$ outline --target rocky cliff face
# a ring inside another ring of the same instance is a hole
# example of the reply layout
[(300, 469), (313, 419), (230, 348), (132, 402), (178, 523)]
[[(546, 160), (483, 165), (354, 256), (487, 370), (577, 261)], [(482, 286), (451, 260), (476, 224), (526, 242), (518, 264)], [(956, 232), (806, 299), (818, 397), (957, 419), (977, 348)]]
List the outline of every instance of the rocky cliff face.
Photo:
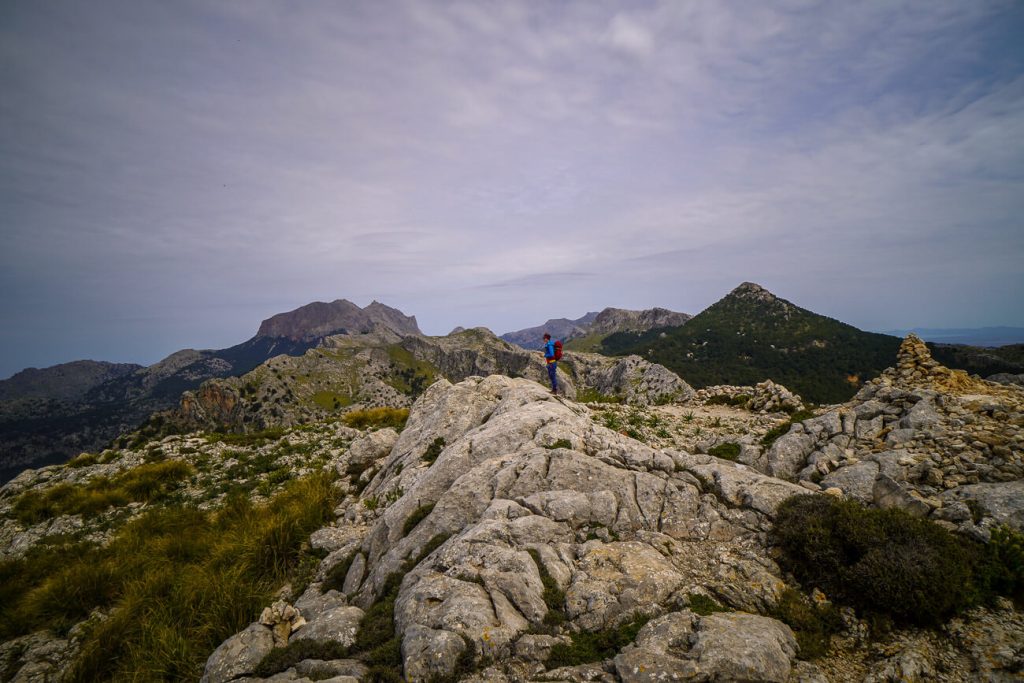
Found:
[[(375, 436), (353, 444), (349, 455), (374, 464), (361, 475), (366, 488), (339, 506), (337, 522), (314, 539), (330, 552), (317, 576), (324, 577), (335, 567), (345, 567), (341, 590), (325, 590), (314, 582), (304, 593), (265, 612), (262, 619), (223, 643), (207, 662), (204, 682), (253, 681), (251, 664), (274, 648), (269, 633), (275, 628), (288, 639), (330, 638), (352, 647), (364, 617), (383, 602), (391, 605), (404, 678), (424, 682), (452, 675), (462, 680), (513, 681), (542, 680), (583, 681), (721, 680), (800, 681), (962, 680), (975, 674), (997, 680), (1017, 669), (1011, 658), (992, 659), (983, 654), (992, 647), (1024, 647), (1024, 622), (1014, 610), (978, 614), (951, 627), (959, 646), (923, 635), (901, 634), (873, 656), (853, 639), (817, 664), (799, 660), (797, 644), (788, 626), (768, 616), (786, 584), (764, 541), (779, 503), (792, 495), (813, 495), (808, 489), (712, 456), (651, 447), (597, 424), (588, 409), (552, 396), (532, 381), (495, 376), (433, 384), (415, 405), (402, 435)], [(630, 642), (594, 664), (567, 664), (552, 656), (582, 632), (610, 634), (639, 616), (648, 621)], [(330, 669), (363, 679), (367, 669), (356, 659), (330, 661)], [(280, 672), (273, 680), (301, 680), (307, 664)], [(697, 606), (709, 601), (726, 606), (714, 615)], [(359, 505), (359, 500), (392, 501), (383, 507)], [(338, 471), (351, 471), (343, 459)]]
[(673, 327), (682, 325), (693, 317), (688, 314), (675, 312), (662, 308), (655, 308), (640, 311), (612, 308), (607, 308), (601, 311), (587, 331), (586, 334), (608, 334), (627, 331), (640, 332), (663, 327)]
[(371, 332), (375, 326), (379, 325), (401, 335), (421, 334), (414, 316), (405, 316), (402, 312), (375, 301), (363, 309), (344, 298), (329, 303), (313, 302), (289, 312), (278, 314), (264, 321), (257, 332), (257, 336), (278, 337), (308, 341), (339, 333), (362, 334)]

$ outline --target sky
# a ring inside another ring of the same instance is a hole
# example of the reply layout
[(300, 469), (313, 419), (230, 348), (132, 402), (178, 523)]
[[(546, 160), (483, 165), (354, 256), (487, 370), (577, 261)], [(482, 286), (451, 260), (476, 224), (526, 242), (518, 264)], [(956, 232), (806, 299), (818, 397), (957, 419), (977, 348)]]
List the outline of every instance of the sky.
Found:
[(698, 312), (744, 281), (754, 281), (798, 305), (866, 329), (1024, 325), (1024, 5), (1016, 0), (842, 2), (788, 1), (546, 2), (163, 0), (5, 0), (0, 9), (0, 375), (82, 358), (149, 364), (180, 348), (223, 348), (251, 338), (262, 319), (316, 300), (381, 301), (414, 316), (428, 335), (481, 324), (501, 333), (612, 306)]

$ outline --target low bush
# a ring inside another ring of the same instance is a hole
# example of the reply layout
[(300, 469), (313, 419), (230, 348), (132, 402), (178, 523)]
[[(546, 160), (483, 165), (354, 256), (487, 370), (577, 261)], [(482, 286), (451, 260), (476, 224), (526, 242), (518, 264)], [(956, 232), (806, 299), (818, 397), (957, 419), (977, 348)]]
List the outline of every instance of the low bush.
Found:
[(272, 649), (257, 665), (254, 672), (257, 677), (270, 677), (293, 666), (306, 659), (327, 661), (337, 659), (342, 659), (348, 656), (349, 650), (335, 640), (319, 641), (307, 639), (293, 639), (286, 646)]
[(732, 610), (719, 604), (712, 598), (705, 594), (688, 594), (687, 600), (688, 606), (691, 611), (702, 616), (706, 616), (718, 612), (728, 612)]
[(788, 421), (769, 430), (762, 439), (762, 445), (766, 448), (770, 448), (775, 441), (789, 431), (792, 425), (810, 418), (814, 417), (814, 414), (805, 410), (802, 410), (792, 413)]
[(787, 588), (783, 592), (778, 603), (770, 615), (787, 624), (793, 631), (799, 646), (799, 658), (807, 660), (816, 659), (827, 654), (833, 634), (839, 633), (842, 629), (843, 623), (837, 609), (830, 604), (817, 605), (809, 598), (791, 588)]
[(741, 451), (740, 445), (734, 442), (724, 442), (713, 447), (708, 450), (709, 454), (716, 457), (732, 461), (735, 461), (738, 457)]
[(649, 617), (638, 617), (631, 621), (601, 632), (581, 632), (572, 634), (570, 644), (558, 643), (553, 646), (545, 665), (549, 669), (565, 666), (572, 666), (603, 660), (616, 654), (626, 645), (632, 642), (641, 628), (647, 623)]
[(988, 586), (999, 583), (985, 578), (996, 572), (988, 567), (995, 561), (979, 559), (992, 555), (971, 541), (952, 535), (940, 526), (897, 509), (881, 510), (866, 508), (858, 502), (817, 495), (791, 497), (780, 506), (770, 538), (781, 551), (780, 565), (792, 573), (805, 588), (817, 587), (836, 602), (854, 607), (862, 614), (883, 616), (897, 623), (933, 626), (991, 596)]
[(370, 409), (352, 411), (343, 415), (342, 420), (347, 426), (357, 429), (374, 429), (388, 427), (401, 431), (404, 427), (409, 415), (409, 410), (404, 408), (400, 409), (385, 407), (379, 407)]
[(342, 592), (345, 579), (358, 553), (353, 553), (335, 565), (328, 571), (324, 581), (321, 586), (321, 591), (325, 593), (331, 590), (335, 590)]
[(99, 456), (94, 453), (84, 452), (68, 461), (67, 466), (71, 468), (80, 468), (96, 464), (99, 462)]
[(408, 535), (417, 525), (431, 513), (435, 506), (434, 502), (429, 504), (421, 506), (414, 511), (405, 522), (403, 529), (403, 537)]
[(577, 395), (576, 400), (580, 403), (613, 403), (617, 404), (623, 401), (622, 397), (618, 396), (603, 394), (591, 387), (585, 387), (577, 390)]
[(983, 592), (987, 594), (1002, 595), (1012, 598), (1019, 606), (1024, 604), (1024, 534), (1004, 525), (992, 530), (990, 542), (986, 545), (984, 554), (978, 561), (979, 582), (983, 587)]
[(32, 524), (64, 514), (93, 516), (113, 507), (120, 507), (132, 502), (152, 502), (166, 497), (179, 486), (182, 481), (192, 474), (192, 468), (184, 461), (165, 461), (144, 464), (126, 471), (112, 478), (98, 477), (85, 484), (76, 486), (64, 483), (39, 491), (31, 489), (22, 494), (15, 503), (13, 511), (16, 518), (24, 524)]
[(437, 459), (446, 446), (446, 440), (442, 437), (437, 437), (429, 444), (423, 455), (423, 459), (432, 465)]

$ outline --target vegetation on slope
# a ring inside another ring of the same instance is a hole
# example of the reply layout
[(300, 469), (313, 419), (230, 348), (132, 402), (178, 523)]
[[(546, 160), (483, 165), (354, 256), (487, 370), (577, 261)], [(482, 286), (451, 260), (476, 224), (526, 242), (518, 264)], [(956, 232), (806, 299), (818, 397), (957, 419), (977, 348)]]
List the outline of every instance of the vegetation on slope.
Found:
[(218, 512), (206, 512), (185, 504), (155, 509), (122, 527), (111, 543), (101, 548), (82, 542), (38, 546), (21, 559), (0, 563), (0, 640), (6, 640), (47, 627), (61, 634), (99, 609), (106, 617), (89, 621), (72, 680), (199, 680), (207, 657), (224, 639), (248, 625), (300, 563), (302, 543), (329, 519), (337, 498), (331, 474), (319, 473), (291, 482), (265, 506), (255, 506), (246, 495), (232, 496)]
[(638, 354), (650, 361), (664, 365), (698, 388), (718, 384), (750, 385), (768, 379), (780, 382), (806, 399), (820, 403), (837, 403), (849, 399), (863, 382), (876, 376), (894, 363), (900, 340), (891, 336), (865, 332), (830, 318), (803, 309), (760, 290), (753, 290), (742, 286), (680, 327), (659, 329), (644, 333), (616, 333), (604, 339), (601, 352), (613, 355)]

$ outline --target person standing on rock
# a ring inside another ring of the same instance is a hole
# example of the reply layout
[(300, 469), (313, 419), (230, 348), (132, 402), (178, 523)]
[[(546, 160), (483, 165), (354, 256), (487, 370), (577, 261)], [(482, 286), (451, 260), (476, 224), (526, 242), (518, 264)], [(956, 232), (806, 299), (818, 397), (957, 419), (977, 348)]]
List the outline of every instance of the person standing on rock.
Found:
[(544, 343), (544, 355), (546, 360), (548, 376), (549, 376), (552, 388), (552, 394), (557, 394), (558, 389), (557, 382), (557, 361), (555, 343), (548, 332), (543, 335)]

